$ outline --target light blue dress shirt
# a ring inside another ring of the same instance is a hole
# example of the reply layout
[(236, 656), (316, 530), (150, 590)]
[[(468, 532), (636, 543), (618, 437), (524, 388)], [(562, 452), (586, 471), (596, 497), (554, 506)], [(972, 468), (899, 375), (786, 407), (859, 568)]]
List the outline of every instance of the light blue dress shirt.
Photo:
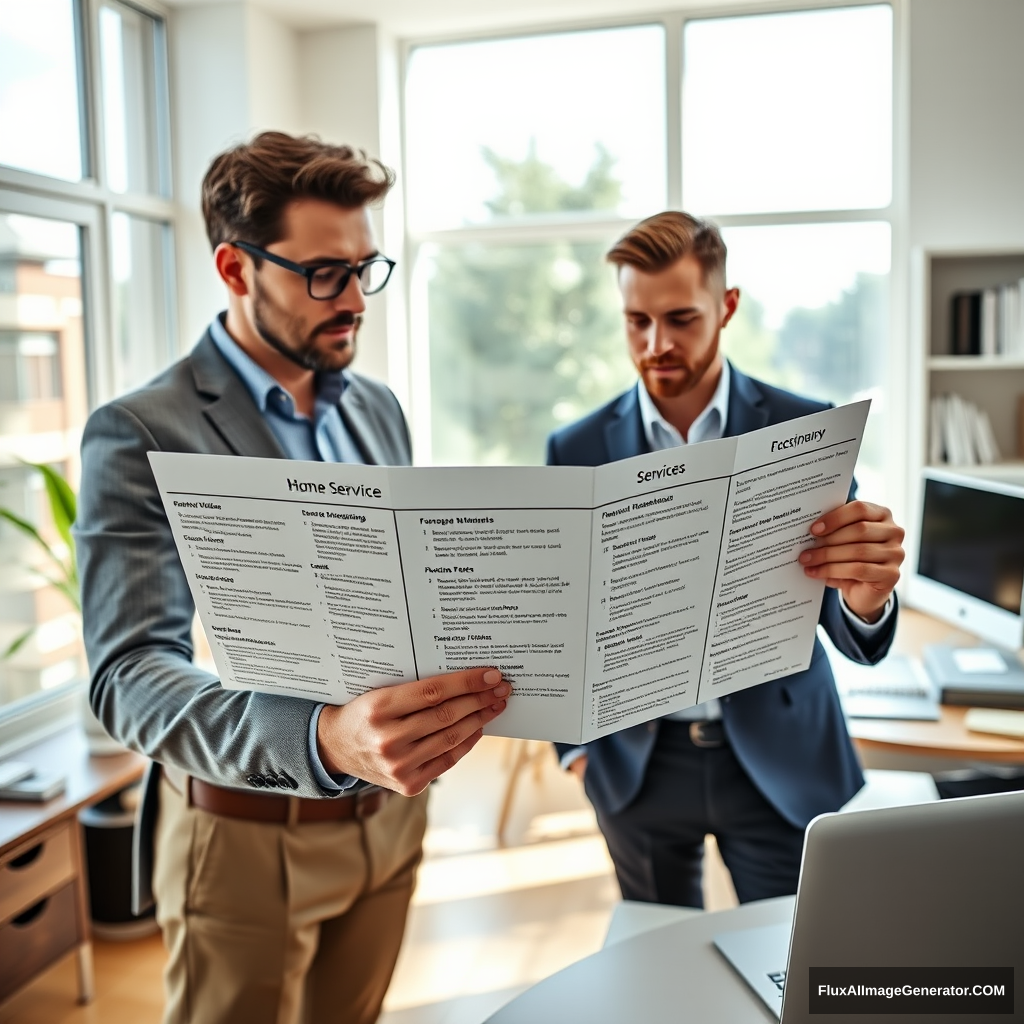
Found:
[[(249, 391), (257, 407), (289, 459), (362, 464), (366, 462), (344, 424), (337, 405), (349, 381), (344, 371), (318, 373), (316, 379), (316, 392), (313, 419), (297, 412), (293, 398), (276, 380), (245, 353), (227, 331), (221, 314), (210, 324), (210, 332), (216, 346)], [(330, 776), (318, 756), (316, 739), (319, 716), (325, 705), (320, 703), (311, 715), (308, 742), (310, 763), (318, 784), (327, 791), (345, 791), (360, 783), (359, 779), (348, 775)]]
[[(645, 436), (651, 451), (663, 450), (687, 444), (719, 439), (723, 436), (726, 424), (731, 384), (731, 369), (728, 360), (723, 360), (723, 368), (719, 383), (709, 403), (694, 421), (688, 433), (688, 438), (684, 439), (676, 428), (662, 417), (642, 382), (637, 383), (638, 400)], [(714, 698), (706, 702), (663, 717), (670, 720), (687, 721), (721, 719), (721, 702)], [(892, 613), (894, 603), (889, 599), (877, 623), (865, 623), (848, 608), (840, 592), (839, 597), (841, 609), (854, 629), (866, 638), (881, 629)], [(581, 746), (568, 751), (561, 757), (561, 765), (566, 768), (587, 750)]]

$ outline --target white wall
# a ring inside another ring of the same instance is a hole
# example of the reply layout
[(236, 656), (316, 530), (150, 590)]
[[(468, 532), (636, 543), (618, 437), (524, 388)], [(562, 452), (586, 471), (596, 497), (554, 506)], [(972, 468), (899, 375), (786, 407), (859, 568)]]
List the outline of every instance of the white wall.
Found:
[(299, 129), (301, 104), (300, 96), (299, 65), (300, 56), (298, 39), (292, 30), (258, 7), (248, 6), (246, 10), (246, 65), (247, 69), (249, 134), (263, 130), (295, 131)]
[[(399, 120), (397, 43), (378, 27), (369, 25), (306, 33), (300, 36), (299, 86), (302, 130), (317, 134), (325, 140), (357, 146), (397, 170), (401, 161)], [(403, 404), (407, 401), (406, 338), (402, 256), (404, 234), (400, 184), (373, 215), (380, 251), (400, 262), (386, 292), (369, 299), (354, 369), (389, 382)]]
[(931, 247), (1024, 247), (1024, 2), (1020, 0), (910, 0), (909, 245)]
[[(216, 3), (176, 8), (172, 13), (170, 42), (174, 130), (176, 198), (181, 208), (178, 236), (181, 344), (187, 351), (225, 303), (223, 287), (214, 271), (200, 212), (200, 183), (213, 156), (263, 130), (316, 134), (326, 140), (353, 144), (397, 168), (400, 162), (397, 44), (373, 25), (298, 34), (266, 11), (246, 3)], [(359, 371), (392, 382), (401, 400), (406, 398), (404, 293), (399, 272), (383, 295), (369, 300), (356, 366)], [(400, 189), (375, 216), (381, 251), (400, 259), (403, 235)]]
[(292, 132), (299, 130), (298, 43), (294, 32), (266, 12), (243, 3), (217, 3), (175, 8), (170, 19), (169, 46), (173, 126), (175, 198), (180, 207), (178, 234), (179, 335), (183, 351), (191, 347), (217, 312), (225, 307), (224, 287), (215, 273), (200, 211), (201, 181), (214, 155), (249, 138), (255, 131), (272, 128)]
[(200, 184), (212, 156), (242, 138), (248, 117), (247, 59), (244, 47), (246, 10), (239, 4), (218, 4), (175, 9), (169, 23), (169, 71), (171, 91), (175, 198), (180, 207), (176, 236), (179, 302), (179, 337), (185, 351), (198, 339), (213, 314), (224, 305), (222, 287), (213, 270), (200, 211)]

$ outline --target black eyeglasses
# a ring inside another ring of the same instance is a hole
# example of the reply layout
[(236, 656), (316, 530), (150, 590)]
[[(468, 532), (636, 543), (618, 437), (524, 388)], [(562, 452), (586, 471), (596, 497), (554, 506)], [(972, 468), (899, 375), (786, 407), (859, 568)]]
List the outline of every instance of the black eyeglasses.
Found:
[(309, 296), (316, 300), (327, 300), (335, 298), (345, 290), (353, 274), (357, 275), (363, 295), (370, 295), (381, 291), (386, 286), (396, 262), (380, 254), (354, 265), (342, 260), (323, 262), (308, 266), (302, 265), (245, 242), (235, 241), (230, 243), (253, 256), (263, 258), (305, 278)]

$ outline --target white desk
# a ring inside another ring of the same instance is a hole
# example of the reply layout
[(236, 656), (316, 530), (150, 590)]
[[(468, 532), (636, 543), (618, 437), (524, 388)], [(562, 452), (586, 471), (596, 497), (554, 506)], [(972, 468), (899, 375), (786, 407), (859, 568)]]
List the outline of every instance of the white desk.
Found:
[(648, 1024), (703, 1024), (710, 1021), (727, 1021), (731, 1024), (760, 1024), (776, 1020), (711, 944), (715, 934), (725, 931), (792, 921), (795, 897), (783, 897), (751, 903), (728, 911), (696, 914), (679, 923), (666, 925), (620, 940), (530, 988), (488, 1019), (489, 1024), (564, 1024), (580, 1020), (592, 1024), (619, 1024), (631, 1020)]

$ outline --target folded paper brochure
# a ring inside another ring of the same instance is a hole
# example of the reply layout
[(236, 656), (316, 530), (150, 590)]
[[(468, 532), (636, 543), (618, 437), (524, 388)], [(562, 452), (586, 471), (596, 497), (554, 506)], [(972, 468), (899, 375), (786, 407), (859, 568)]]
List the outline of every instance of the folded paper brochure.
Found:
[(344, 703), (370, 688), (473, 666), (498, 666), (514, 686), (514, 697), (489, 732), (516, 737), (582, 742), (808, 667), (824, 585), (805, 576), (796, 558), (813, 541), (808, 528), (819, 515), (846, 502), (869, 405), (862, 401), (735, 437), (662, 451), (597, 467), (399, 468), (153, 452), (150, 459), (186, 574), (224, 686)]

